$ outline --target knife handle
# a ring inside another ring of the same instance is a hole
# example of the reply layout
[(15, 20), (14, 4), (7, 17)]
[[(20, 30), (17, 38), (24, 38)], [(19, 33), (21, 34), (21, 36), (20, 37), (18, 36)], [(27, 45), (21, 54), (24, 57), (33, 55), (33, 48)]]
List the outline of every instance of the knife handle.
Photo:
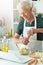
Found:
[(29, 60), (28, 65), (30, 65), (34, 63), (34, 65), (36, 65), (38, 61), (35, 59), (34, 59), (30, 61)]

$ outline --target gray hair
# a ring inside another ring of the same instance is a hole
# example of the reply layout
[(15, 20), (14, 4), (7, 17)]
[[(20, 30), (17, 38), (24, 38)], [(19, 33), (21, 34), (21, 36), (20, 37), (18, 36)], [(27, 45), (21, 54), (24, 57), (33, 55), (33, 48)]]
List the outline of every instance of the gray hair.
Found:
[(29, 2), (27, 1), (24, 1), (20, 2), (17, 6), (18, 12), (19, 10), (19, 9), (24, 7), (29, 8), (33, 7), (31, 6), (33, 5)]

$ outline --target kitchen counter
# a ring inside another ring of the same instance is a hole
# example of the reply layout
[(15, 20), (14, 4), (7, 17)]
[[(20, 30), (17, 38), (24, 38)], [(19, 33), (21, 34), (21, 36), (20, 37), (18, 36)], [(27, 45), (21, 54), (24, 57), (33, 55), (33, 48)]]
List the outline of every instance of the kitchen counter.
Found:
[[(22, 63), (19, 63), (14, 61), (9, 61), (9, 60), (7, 60), (8, 58), (6, 56), (8, 56), (10, 59), (14, 57), (12, 54), (14, 52), (13, 50), (10, 50), (8, 51), (8, 55), (7, 54), (6, 52), (2, 52), (0, 51), (0, 65), (27, 65), (27, 63), (23, 64)], [(10, 56), (13, 56), (13, 57), (9, 57), (9, 53), (11, 53), (11, 55)], [(7, 58), (7, 59), (3, 59), (3, 58)], [(2, 56), (3, 58), (1, 58)]]
[[(25, 64), (14, 62), (3, 59), (0, 59), (0, 65), (28, 65), (26, 62)], [(37, 65), (43, 65), (41, 62), (38, 62)], [(13, 53), (12, 49), (11, 51), (10, 49), (8, 53)]]
[(26, 64), (21, 64), (17, 63), (4, 60), (0, 59), (0, 65), (28, 65)]
[[(14, 62), (8, 61), (9, 60), (0, 59), (0, 65), (29, 65), (27, 63), (23, 64)], [(14, 43), (13, 39), (9, 39), (8, 42), (9, 40), (8, 46), (9, 44), (9, 53), (14, 53), (12, 52), (16, 50), (17, 52), (18, 49)], [(40, 61), (39, 63), (36, 64), (38, 65), (43, 65)]]
[[(21, 64), (17, 63), (4, 60), (0, 59), (0, 65), (29, 65), (27, 63), (25, 64)], [(37, 65), (43, 65), (42, 63), (38, 63)]]

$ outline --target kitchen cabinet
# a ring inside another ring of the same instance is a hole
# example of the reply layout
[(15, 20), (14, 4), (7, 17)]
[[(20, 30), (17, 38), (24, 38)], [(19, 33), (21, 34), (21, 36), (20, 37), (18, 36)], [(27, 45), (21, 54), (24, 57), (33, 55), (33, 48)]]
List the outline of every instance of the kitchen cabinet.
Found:
[(12, 25), (13, 21), (13, 0), (0, 0), (0, 38), (1, 38), (6, 35), (6, 33), (9, 31), (7, 30), (13, 29), (13, 23)]
[(19, 22), (18, 21), (19, 17), (19, 13), (17, 9), (17, 6), (20, 1), (21, 0), (13, 0), (13, 28), (14, 26), (13, 30), (14, 28), (14, 33), (15, 33), (17, 26)]
[(36, 11), (36, 13), (42, 13), (43, 15), (43, 2), (39, 1), (33, 1), (33, 6), (35, 7)]

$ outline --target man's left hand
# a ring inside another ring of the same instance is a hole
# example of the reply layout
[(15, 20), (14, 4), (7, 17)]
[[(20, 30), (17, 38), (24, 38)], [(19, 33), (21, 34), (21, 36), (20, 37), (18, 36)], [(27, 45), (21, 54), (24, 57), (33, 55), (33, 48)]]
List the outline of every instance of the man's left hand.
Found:
[(32, 29), (34, 28), (31, 29), (26, 33), (31, 35), (35, 34), (37, 29)]

